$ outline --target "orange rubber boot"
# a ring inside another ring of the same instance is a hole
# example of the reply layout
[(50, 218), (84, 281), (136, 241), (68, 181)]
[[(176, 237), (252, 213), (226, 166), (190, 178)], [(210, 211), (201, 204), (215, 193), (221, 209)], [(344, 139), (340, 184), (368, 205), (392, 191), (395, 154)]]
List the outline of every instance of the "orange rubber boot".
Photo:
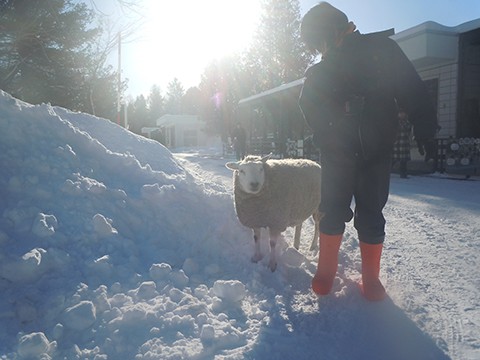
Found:
[(386, 292), (382, 284), (379, 279), (381, 253), (382, 255), (383, 244), (368, 244), (360, 241), (360, 246), (362, 262), (362, 280), (361, 289), (364, 297), (370, 301), (380, 301), (384, 299), (386, 295)]
[(320, 233), (319, 240), (319, 245), (320, 245), (317, 270), (312, 282), (312, 288), (315, 293), (319, 295), (326, 295), (331, 291), (337, 270), (338, 264), (338, 254), (343, 235), (344, 234), (331, 235)]

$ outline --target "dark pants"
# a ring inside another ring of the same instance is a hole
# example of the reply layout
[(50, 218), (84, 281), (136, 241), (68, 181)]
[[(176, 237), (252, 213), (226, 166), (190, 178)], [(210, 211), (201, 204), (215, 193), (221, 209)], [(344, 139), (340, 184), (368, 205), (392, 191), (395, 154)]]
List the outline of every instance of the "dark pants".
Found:
[(407, 178), (407, 160), (405, 159), (401, 159), (399, 163), (399, 169), (400, 177), (403, 178)]
[(245, 158), (246, 154), (246, 145), (244, 144), (235, 144), (234, 147), (236, 155), (237, 160), (242, 160)]
[[(344, 233), (345, 223), (350, 221), (354, 216), (354, 225), (358, 233), (359, 240), (366, 243), (375, 244), (383, 243), (384, 237), (385, 219), (382, 212), (388, 198), (389, 190), (391, 163), (390, 153), (374, 160), (363, 160), (360, 155), (330, 154), (322, 154), (321, 162), (322, 166), (322, 200), (320, 206), (320, 210), (324, 215), (320, 223), (320, 231), (327, 234), (334, 235)], [(355, 199), (355, 213), (351, 209), (352, 199)]]

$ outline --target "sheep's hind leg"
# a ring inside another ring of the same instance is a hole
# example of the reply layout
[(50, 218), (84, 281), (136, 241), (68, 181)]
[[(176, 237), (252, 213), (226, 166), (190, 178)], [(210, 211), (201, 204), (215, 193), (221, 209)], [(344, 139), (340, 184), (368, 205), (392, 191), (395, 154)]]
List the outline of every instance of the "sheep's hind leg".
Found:
[(310, 250), (314, 250), (318, 249), (319, 235), (319, 224), (323, 214), (321, 213), (317, 210), (312, 215), (314, 222), (314, 236), (311, 243)]
[(270, 238), (270, 253), (269, 268), (273, 273), (276, 269), (277, 265), (276, 256), (276, 245), (281, 234), (281, 232), (276, 231), (272, 231), (271, 228), (269, 232)]
[(300, 240), (302, 225), (302, 223), (296, 226), (295, 225), (294, 243), (294, 247), (297, 251), (299, 248)]
[(254, 230), (253, 228), (254, 238), (255, 252), (251, 260), (256, 263), (262, 259), (263, 257), (261, 254), (260, 248), (261, 234), (261, 229), (259, 228), (255, 228)]

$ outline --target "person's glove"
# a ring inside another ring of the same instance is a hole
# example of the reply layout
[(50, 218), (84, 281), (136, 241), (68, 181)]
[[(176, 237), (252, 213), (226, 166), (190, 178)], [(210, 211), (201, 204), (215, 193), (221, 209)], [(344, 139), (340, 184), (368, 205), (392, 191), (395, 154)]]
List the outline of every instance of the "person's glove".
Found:
[(425, 142), (423, 140), (417, 139), (416, 139), (418, 150), (418, 151), (422, 156), (425, 155), (425, 144), (424, 146)]
[(425, 155), (425, 161), (427, 161), (430, 159), (435, 159), (436, 155), (436, 144), (434, 140), (432, 139), (416, 139), (417, 144), (419, 153), (423, 156)]

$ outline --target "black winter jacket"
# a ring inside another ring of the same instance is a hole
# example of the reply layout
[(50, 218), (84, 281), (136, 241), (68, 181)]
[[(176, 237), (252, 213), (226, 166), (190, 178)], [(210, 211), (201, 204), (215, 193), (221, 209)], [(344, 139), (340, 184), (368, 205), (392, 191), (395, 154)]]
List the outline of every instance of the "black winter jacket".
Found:
[(437, 128), (437, 118), (425, 86), (411, 63), (395, 41), (388, 37), (387, 32), (368, 34), (355, 33), (346, 36), (341, 47), (332, 50), (323, 57), (321, 61), (308, 69), (300, 97), (299, 103), (307, 123), (314, 133), (314, 141), (321, 151), (345, 151), (349, 153), (362, 151), (365, 158), (373, 158), (379, 155), (391, 152), (398, 127), (398, 111), (399, 107), (406, 111), (413, 126), (416, 139), (422, 141), (433, 139)]

